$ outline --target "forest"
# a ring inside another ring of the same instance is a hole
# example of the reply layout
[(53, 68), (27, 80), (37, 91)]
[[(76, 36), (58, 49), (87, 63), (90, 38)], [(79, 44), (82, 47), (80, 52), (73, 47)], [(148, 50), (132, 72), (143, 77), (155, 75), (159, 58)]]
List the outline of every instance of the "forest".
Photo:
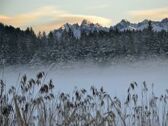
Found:
[(138, 59), (144, 59), (150, 57), (167, 57), (168, 51), (168, 32), (163, 30), (158, 32), (152, 30), (152, 26), (149, 20), (148, 27), (140, 31), (130, 30), (122, 31), (122, 32), (117, 29), (111, 29), (108, 31), (101, 31), (97, 32), (97, 31), (87, 33), (83, 32), (81, 33), (81, 37), (79, 38), (74, 37), (73, 31), (69, 30), (68, 32), (65, 30), (60, 33), (62, 33), (61, 37), (57, 37), (55, 30), (48, 33), (40, 32), (36, 35), (31, 27), (24, 30), (10, 26), (5, 25), (1, 23), (0, 26), (0, 60), (1, 58), (0, 64), (7, 64), (11, 65), (18, 64), (33, 64), (38, 62), (45, 63), (77, 62), (79, 61), (86, 62), (88, 61), (96, 63), (105, 63), (115, 61), (115, 58), (126, 58), (127, 60)]

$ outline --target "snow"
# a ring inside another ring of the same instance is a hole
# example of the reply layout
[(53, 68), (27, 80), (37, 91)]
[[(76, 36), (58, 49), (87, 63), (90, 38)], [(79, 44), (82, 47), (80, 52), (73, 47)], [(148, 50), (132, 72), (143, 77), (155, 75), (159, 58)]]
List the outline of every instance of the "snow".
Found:
[(78, 29), (74, 29), (73, 32), (73, 34), (76, 39), (80, 39), (81, 35), (81, 31)]
[(81, 35), (81, 31), (79, 25), (77, 24), (73, 24), (75, 25), (71, 26), (71, 29), (73, 33), (73, 35), (76, 39), (80, 39)]
[[(141, 22), (137, 23), (132, 23), (128, 21), (123, 19), (122, 21), (117, 24), (108, 28), (106, 27), (101, 26), (100, 24), (96, 24), (92, 23), (87, 20), (84, 19), (80, 25), (76, 24), (71, 24), (67, 23), (63, 25), (64, 26), (57, 30), (54, 30), (55, 35), (58, 39), (59, 40), (63, 33), (66, 32), (68, 32), (67, 33), (71, 31), (73, 33), (73, 37), (77, 38), (75, 39), (79, 39), (81, 38), (81, 34), (84, 33), (87, 35), (91, 34), (90, 33), (103, 31), (104, 32), (109, 32), (111, 28), (112, 29), (117, 29), (122, 32), (128, 30), (132, 31), (134, 30), (141, 31), (148, 27), (148, 24), (149, 20), (145, 20)], [(152, 21), (152, 26), (154, 31), (159, 32), (163, 30), (168, 31), (168, 19), (166, 18), (161, 21)]]
[(86, 33), (88, 36), (90, 33), (103, 31), (105, 32), (109, 32), (109, 28), (105, 27), (102, 26), (98, 24), (94, 24), (86, 20), (83, 20), (81, 24), (82, 25), (75, 24), (71, 24), (67, 23), (62, 26), (61, 28), (54, 30), (54, 33), (57, 35), (55, 35), (58, 39), (58, 41), (64, 32), (68, 33), (71, 32), (73, 33), (73, 37), (77, 38), (75, 39), (80, 39), (81, 37), (81, 33)]
[(60, 29), (56, 30), (55, 29), (54, 34), (56, 39), (59, 40), (60, 40), (60, 39), (62, 36), (62, 30)]
[[(149, 20), (145, 20), (136, 24), (137, 23), (130, 23), (130, 22), (126, 20), (122, 20), (121, 22), (110, 28), (114, 29), (118, 28), (118, 30), (122, 32), (123, 31), (128, 30), (132, 30), (130, 31), (135, 30), (141, 31), (148, 27), (148, 24)], [(163, 30), (168, 31), (168, 19), (166, 18), (161, 21), (154, 21), (150, 22), (152, 23), (152, 26), (154, 31), (159, 32)]]

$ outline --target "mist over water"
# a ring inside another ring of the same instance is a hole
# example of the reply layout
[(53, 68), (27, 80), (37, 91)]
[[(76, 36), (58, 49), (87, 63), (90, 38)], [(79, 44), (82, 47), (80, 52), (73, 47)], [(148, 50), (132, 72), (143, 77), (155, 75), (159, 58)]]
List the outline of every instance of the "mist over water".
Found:
[(1, 76), (5, 81), (7, 85), (7, 87), (9, 87), (13, 85), (18, 85), (21, 77), (25, 74), (27, 75), (29, 79), (31, 78), (35, 78), (37, 73), (43, 71), (47, 74), (45, 82), (48, 82), (49, 79), (52, 79), (55, 85), (55, 88), (56, 92), (64, 92), (71, 93), (75, 87), (82, 88), (90, 89), (90, 86), (94, 85), (95, 87), (99, 88), (103, 86), (105, 90), (114, 96), (125, 97), (129, 84), (134, 81), (138, 83), (140, 88), (143, 81), (146, 81), (149, 86), (153, 83), (154, 83), (154, 87), (155, 93), (159, 94), (164, 92), (168, 87), (168, 61), (166, 60), (153, 60), (149, 61), (145, 61), (130, 63), (123, 63), (103, 66), (92, 64), (84, 64), (80, 63), (71, 65), (60, 66), (52, 64), (53, 65), (43, 66), (31, 66), (27, 65), (23, 66), (9, 66), (4, 68), (4, 73), (3, 77), (2, 75), (3, 71), (2, 67), (0, 71), (1, 72)]

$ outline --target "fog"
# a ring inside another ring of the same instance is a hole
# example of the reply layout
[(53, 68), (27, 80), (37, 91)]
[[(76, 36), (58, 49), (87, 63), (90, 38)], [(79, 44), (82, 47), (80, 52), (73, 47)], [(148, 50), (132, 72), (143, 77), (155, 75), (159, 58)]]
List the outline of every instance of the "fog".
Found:
[(127, 89), (130, 83), (136, 81), (139, 85), (140, 88), (143, 81), (144, 81), (148, 82), (146, 83), (151, 86), (152, 83), (154, 83), (154, 89), (157, 94), (163, 93), (167, 88), (168, 90), (168, 61), (166, 60), (153, 60), (149, 61), (145, 61), (130, 63), (125, 63), (115, 64), (103, 66), (91, 64), (76, 64), (68, 66), (69, 65), (63, 66), (58, 66), (53, 64), (48, 66), (34, 66), (26, 65), (18, 66), (20, 65), (14, 66), (7, 66), (3, 68), (0, 69), (1, 75), (1, 76), (9, 88), (12, 85), (18, 86), (20, 78), (25, 74), (30, 78), (32, 77), (35, 78), (37, 73), (43, 71), (47, 74), (46, 78), (46, 82), (50, 79), (52, 79), (54, 83), (56, 92), (60, 92), (64, 91), (65, 92), (70, 93), (73, 91), (74, 87), (90, 89), (90, 86), (94, 85), (99, 89), (102, 85), (103, 86), (105, 90), (109, 93), (114, 96), (119, 96), (121, 97), (126, 94)]

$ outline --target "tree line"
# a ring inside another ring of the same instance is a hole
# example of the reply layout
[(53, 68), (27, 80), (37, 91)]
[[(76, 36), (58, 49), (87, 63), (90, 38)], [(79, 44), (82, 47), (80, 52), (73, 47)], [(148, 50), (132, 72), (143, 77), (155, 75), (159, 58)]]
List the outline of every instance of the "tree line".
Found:
[(167, 56), (168, 52), (168, 32), (164, 31), (158, 32), (153, 31), (151, 23), (149, 21), (149, 27), (141, 31), (129, 31), (129, 30), (121, 32), (117, 29), (112, 29), (108, 32), (102, 32), (104, 31), (96, 32), (92, 32), (88, 34), (82, 33), (80, 39), (76, 39), (73, 35), (72, 31), (67, 32), (63, 31), (60, 38), (56, 37), (55, 31), (51, 31), (51, 32), (47, 34), (44, 32), (39, 32), (38, 36), (34, 32), (32, 28), (28, 28), (24, 31), (19, 29), (20, 28), (15, 28), (11, 26), (7, 26), (1, 23), (0, 26), (0, 64), (6, 63), (7, 64), (23, 64), (41, 62), (46, 62), (44, 63), (52, 62), (56, 63), (65, 62), (88, 61), (92, 61), (98, 63), (102, 63), (112, 61), (117, 57), (121, 57), (121, 58), (130, 56), (135, 58), (153, 56), (160, 56), (162, 55)]

